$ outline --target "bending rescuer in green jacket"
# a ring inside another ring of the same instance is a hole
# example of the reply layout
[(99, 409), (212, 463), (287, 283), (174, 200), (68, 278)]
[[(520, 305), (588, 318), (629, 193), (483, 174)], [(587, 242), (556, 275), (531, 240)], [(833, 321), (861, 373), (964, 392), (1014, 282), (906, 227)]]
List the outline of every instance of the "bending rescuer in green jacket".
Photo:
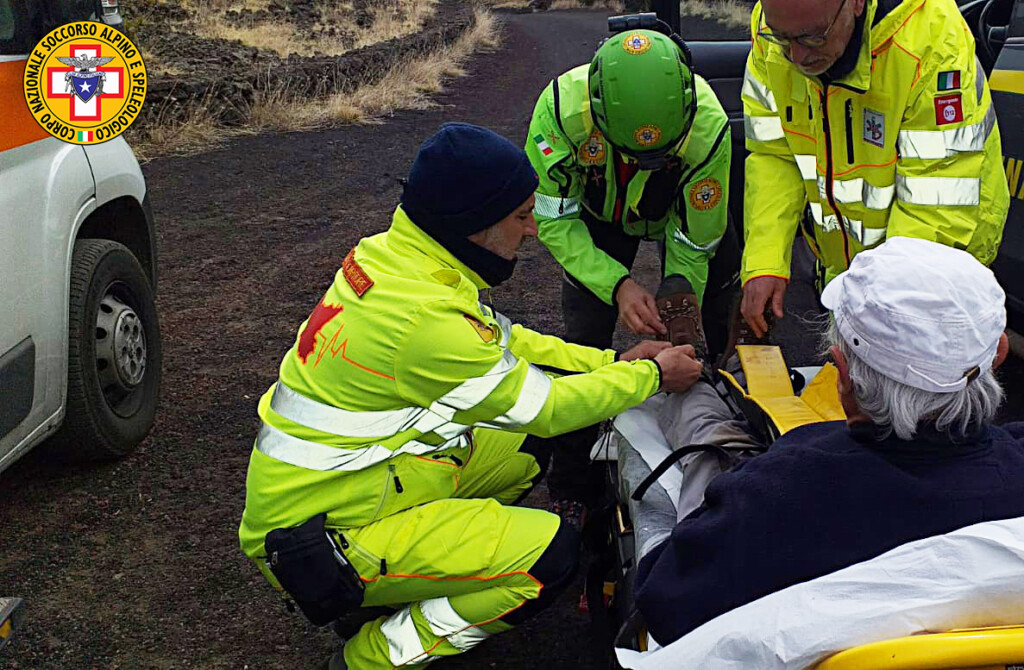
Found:
[[(567, 341), (601, 348), (610, 346), (617, 318), (637, 334), (668, 336), (671, 342), (694, 344), (700, 358), (709, 358), (703, 328), (708, 328), (710, 343), (725, 343), (730, 303), (738, 284), (739, 256), (734, 234), (728, 228), (728, 198), (731, 145), (727, 116), (709, 85), (691, 70), (689, 51), (680, 37), (644, 29), (620, 31), (601, 45), (591, 63), (567, 71), (546, 87), (536, 103), (525, 148), (540, 179), (535, 209), (540, 238), (563, 268), (563, 308)], [(594, 428), (564, 438), (564, 447), (555, 450), (548, 485), (555, 512), (577, 524), (596, 494), (588, 478), (589, 451), (597, 436)], [(641, 238), (663, 241), (663, 280), (656, 299), (629, 275)], [(642, 15), (612, 18), (609, 23), (643, 21)]]
[[(587, 426), (639, 404), (659, 390), (682, 391), (694, 384), (702, 368), (691, 347), (648, 341), (624, 353), (573, 345), (514, 324), (480, 300), (478, 292), (510, 277), (521, 240), (538, 234), (532, 212), (537, 178), (524, 152), (493, 132), (467, 124), (447, 124), (421, 147), (389, 231), (364, 239), (348, 254), (329, 289), (303, 325), (280, 367), (279, 378), (258, 403), (262, 425), (249, 464), (246, 505), (239, 533), (242, 547), (273, 585), (282, 586), (313, 622), (323, 625), (360, 606), (393, 606), (397, 612), (365, 624), (328, 663), (331, 668), (390, 668), (459, 653), (535, 614), (571, 578), (577, 561), (578, 534), (550, 512), (513, 506), (544, 473), (549, 436)], [(539, 366), (574, 373), (550, 377)]]

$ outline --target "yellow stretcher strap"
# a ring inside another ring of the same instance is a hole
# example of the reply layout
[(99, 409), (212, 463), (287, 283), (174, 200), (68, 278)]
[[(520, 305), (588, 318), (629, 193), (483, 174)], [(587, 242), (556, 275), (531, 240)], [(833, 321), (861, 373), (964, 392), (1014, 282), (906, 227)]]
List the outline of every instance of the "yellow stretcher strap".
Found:
[(730, 373), (720, 370), (724, 378), (745, 398), (756, 404), (768, 417), (778, 430), (780, 435), (800, 426), (825, 421), (841, 420), (845, 418), (836, 386), (837, 372), (832, 364), (826, 364), (799, 397), (794, 395), (788, 369), (778, 346), (742, 345), (736, 347), (746, 380), (747, 388), (743, 388)]
[(742, 345), (735, 347), (746, 378), (747, 388), (747, 393), (755, 398), (784, 397), (793, 397), (794, 394), (788, 368), (778, 346)]
[(841, 404), (837, 389), (838, 369), (831, 363), (826, 363), (811, 382), (805, 387), (800, 396), (803, 401), (825, 421), (845, 420), (846, 416)]

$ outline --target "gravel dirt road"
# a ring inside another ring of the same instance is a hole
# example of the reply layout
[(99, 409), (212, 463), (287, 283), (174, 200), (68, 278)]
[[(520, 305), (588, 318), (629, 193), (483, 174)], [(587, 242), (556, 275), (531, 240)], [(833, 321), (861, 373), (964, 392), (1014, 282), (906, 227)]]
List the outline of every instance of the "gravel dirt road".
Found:
[[(276, 367), (301, 322), (329, 284), (346, 253), (361, 236), (384, 231), (400, 192), (396, 179), (404, 175), (420, 142), (446, 120), (464, 120), (483, 124), (521, 141), (535, 97), (553, 75), (587, 60), (604, 31), (604, 15), (597, 12), (554, 12), (546, 14), (506, 14), (504, 47), (471, 62), (470, 76), (454, 82), (433, 111), (400, 113), (383, 124), (307, 133), (269, 134), (236, 140), (224, 149), (194, 157), (157, 160), (144, 168), (160, 232), (161, 267), (159, 305), (164, 336), (164, 387), (158, 420), (150, 438), (132, 457), (114, 464), (74, 466), (49, 463), (43, 448), (2, 474), (0, 593), (27, 599), (26, 625), (0, 657), (0, 669), (54, 669), (313, 668), (328, 656), (334, 643), (331, 633), (315, 630), (298, 615), (290, 615), (238, 548), (236, 529), (244, 503), (245, 470), (257, 424), (255, 402), (276, 376)], [(600, 668), (608, 641), (595, 639), (575, 606), (580, 590), (575, 587), (546, 613), (445, 666), (455, 668)], [(558, 268), (538, 242), (523, 253), (514, 280), (493, 293), (494, 304), (513, 319), (543, 332), (561, 332)], [(688, 22), (687, 37), (720, 37), (718, 24)], [(653, 268), (654, 254), (647, 248), (643, 263)], [(797, 363), (810, 348), (792, 348)]]

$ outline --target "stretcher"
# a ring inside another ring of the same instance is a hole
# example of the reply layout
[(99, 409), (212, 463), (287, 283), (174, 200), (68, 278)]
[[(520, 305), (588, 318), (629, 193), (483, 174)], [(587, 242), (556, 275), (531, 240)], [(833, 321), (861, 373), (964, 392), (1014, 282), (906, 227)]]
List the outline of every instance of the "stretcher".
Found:
[[(955, 668), (1024, 669), (1024, 625), (985, 626), (989, 624), (1015, 624), (1024, 621), (1024, 599), (1012, 599), (981, 616), (982, 620), (948, 613), (934, 621), (969, 622), (971, 629), (922, 633), (906, 620), (926, 621), (943, 607), (933, 607), (924, 614), (893, 611), (849, 629), (856, 644), (829, 649), (830, 641), (809, 645), (805, 655), (793, 654), (789, 658), (770, 650), (760, 664), (749, 664), (759, 650), (755, 630), (746, 650), (735, 650), (739, 662), (730, 661), (721, 641), (737, 628), (749, 627), (744, 611), (753, 606), (793, 608), (787, 599), (801, 596), (800, 589), (831, 588), (826, 577), (787, 589), (719, 617), (678, 642), (693, 638), (693, 650), (706, 643), (711, 656), (694, 665), (665, 665), (672, 657), (656, 651), (657, 643), (650, 639), (634, 604), (634, 582), (639, 560), (668, 537), (677, 522), (677, 506), (683, 474), (671, 465), (678, 460), (679, 445), (669, 445), (658, 427), (657, 414), (666, 399), (657, 395), (641, 407), (617, 417), (613, 429), (595, 446), (594, 459), (603, 461), (608, 487), (614, 494), (597, 522), (607, 527), (605, 550), (587, 574), (587, 601), (598, 639), (613, 639), (622, 668), (686, 667), (717, 668), (768, 667), (798, 670), (868, 670), (872, 669), (915, 670)], [(837, 370), (832, 366), (788, 369), (778, 346), (738, 346), (740, 367), (732, 372), (720, 371), (717, 387), (767, 444), (800, 425), (844, 418), (836, 387)], [(1024, 519), (1012, 521), (1010, 537), (1020, 537), (1020, 566), (998, 554), (993, 574), (1004, 575), (995, 568), (1003, 568), (1020, 577), (1012, 581), (1024, 597)], [(966, 603), (982, 597), (990, 585), (967, 583), (961, 590)], [(869, 561), (853, 575), (872, 574)], [(976, 539), (968, 532), (964, 543)], [(776, 611), (775, 619), (786, 618)]]

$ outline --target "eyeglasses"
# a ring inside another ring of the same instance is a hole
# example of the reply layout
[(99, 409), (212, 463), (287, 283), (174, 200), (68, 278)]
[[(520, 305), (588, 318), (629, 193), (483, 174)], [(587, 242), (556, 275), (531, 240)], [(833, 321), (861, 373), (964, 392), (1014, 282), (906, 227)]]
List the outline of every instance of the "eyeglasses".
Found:
[(791, 38), (775, 34), (763, 29), (758, 30), (757, 35), (773, 43), (783, 47), (788, 47), (794, 42), (809, 49), (817, 49), (823, 47), (827, 42), (828, 36), (839, 17), (847, 0), (843, 0), (840, 5), (835, 15), (823, 33), (815, 35), (810, 35), (806, 34)]

